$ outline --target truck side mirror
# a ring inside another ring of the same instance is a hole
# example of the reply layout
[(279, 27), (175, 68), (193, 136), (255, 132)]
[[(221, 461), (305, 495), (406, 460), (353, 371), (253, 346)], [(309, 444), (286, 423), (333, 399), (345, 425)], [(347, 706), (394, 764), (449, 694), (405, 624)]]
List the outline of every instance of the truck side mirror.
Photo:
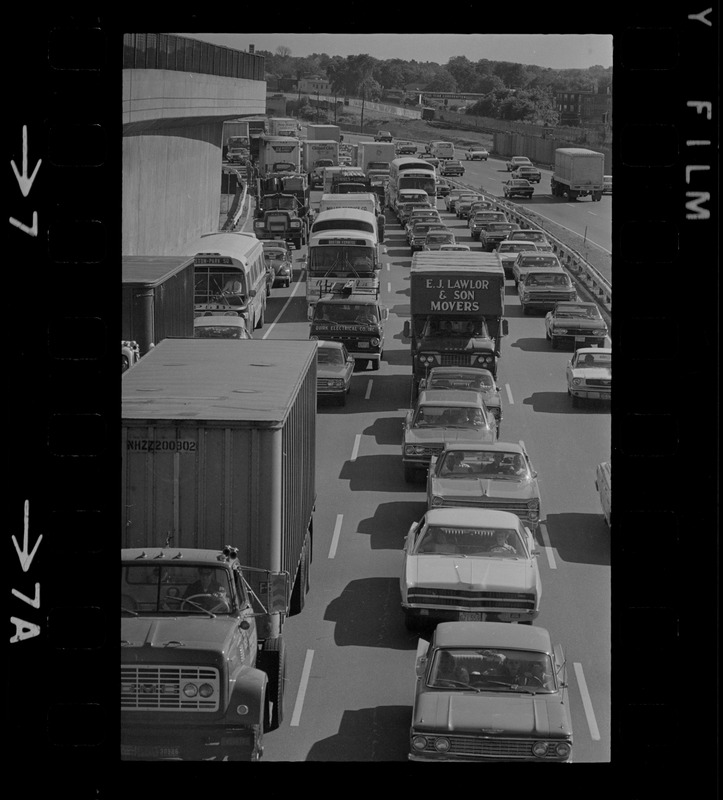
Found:
[(403, 335), (406, 339), (410, 337), (410, 324), (408, 320), (404, 322), (403, 331)]

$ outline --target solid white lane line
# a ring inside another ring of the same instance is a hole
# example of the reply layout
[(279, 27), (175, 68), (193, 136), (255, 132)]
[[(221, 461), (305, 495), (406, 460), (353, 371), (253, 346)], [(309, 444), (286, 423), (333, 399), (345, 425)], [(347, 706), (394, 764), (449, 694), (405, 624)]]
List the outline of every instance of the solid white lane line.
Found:
[(600, 735), (592, 705), (591, 699), (587, 687), (582, 666), (579, 662), (574, 662), (574, 667), (589, 728), (592, 740), (600, 740)]
[(550, 569), (556, 569), (556, 562), (545, 523), (540, 522), (540, 530), (543, 540), (545, 548), (545, 551)]
[(509, 384), (505, 384), (505, 388), (507, 393), (509, 403), (514, 405), (514, 402)]
[(264, 339), (268, 336), (278, 322), (282, 317), (287, 307), (302, 285), (302, 279), (306, 270), (302, 270), (294, 288), (277, 317), (269, 326), (267, 330), (261, 338)]
[(333, 559), (335, 556), (341, 531), (343, 520), (343, 514), (338, 514), (337, 516), (333, 534), (332, 541), (328, 556), (329, 559)]
[(351, 457), (351, 462), (356, 460), (360, 443), (361, 436), (362, 435), (358, 434), (355, 436), (355, 440)]
[(314, 654), (314, 650), (307, 650), (299, 688), (293, 713), (290, 723), (291, 726), (298, 726), (302, 710)]
[(370, 398), (372, 388), (373, 380), (374, 379), (369, 379), (364, 399), (367, 400)]

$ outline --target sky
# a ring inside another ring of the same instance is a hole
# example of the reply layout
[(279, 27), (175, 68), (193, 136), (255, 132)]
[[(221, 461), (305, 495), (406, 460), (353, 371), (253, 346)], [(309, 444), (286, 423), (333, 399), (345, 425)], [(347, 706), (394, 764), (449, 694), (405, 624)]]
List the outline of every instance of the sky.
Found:
[(279, 46), (289, 47), (293, 57), (304, 57), (314, 53), (345, 56), (365, 53), (381, 60), (396, 58), (408, 61), (444, 63), (457, 56), (465, 56), (473, 63), (483, 58), (493, 61), (505, 61), (558, 69), (585, 68), (597, 65), (612, 67), (612, 35), (592, 34), (345, 34), (254, 33), (232, 34), (181, 33), (176, 35), (199, 39), (232, 48), (247, 51), (250, 44), (254, 44), (257, 50), (266, 50), (274, 53)]

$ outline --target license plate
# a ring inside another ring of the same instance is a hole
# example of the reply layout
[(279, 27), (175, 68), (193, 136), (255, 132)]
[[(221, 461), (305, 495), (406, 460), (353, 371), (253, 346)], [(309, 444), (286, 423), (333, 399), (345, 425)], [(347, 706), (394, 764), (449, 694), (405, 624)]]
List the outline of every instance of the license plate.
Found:
[(585, 336), (575, 336), (575, 342), (584, 342), (586, 338)]
[(358, 342), (358, 347), (361, 348), (369, 348), (370, 345), (369, 342), (365, 342), (361, 341), (363, 342)]
[(460, 612), (459, 617), (459, 621), (484, 621), (486, 615), (481, 612)]
[(121, 756), (148, 758), (180, 758), (180, 747), (156, 745), (125, 745), (121, 744)]
[(600, 399), (603, 395), (600, 394), (602, 393), (596, 392), (588, 392), (588, 397), (592, 399)]

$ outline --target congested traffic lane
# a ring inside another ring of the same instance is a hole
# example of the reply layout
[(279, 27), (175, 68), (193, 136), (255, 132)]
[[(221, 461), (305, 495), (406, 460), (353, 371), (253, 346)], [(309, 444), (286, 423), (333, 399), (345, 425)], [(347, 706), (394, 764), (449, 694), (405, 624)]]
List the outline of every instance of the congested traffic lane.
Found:
[[(388, 213), (387, 242), (390, 257), (381, 274), (382, 297), (390, 309), (384, 358), (380, 371), (356, 372), (345, 409), (321, 401), (318, 414), (316, 504), (311, 590), (303, 613), (287, 621), (288, 679), (285, 723), (266, 739), (265, 761), (406, 761), (417, 637), (404, 628), (398, 585), (402, 561), (401, 549), (408, 526), (424, 512), (424, 484), (406, 485), (401, 465), (401, 422), (409, 401), (411, 365), (408, 345), (400, 334), (408, 309), (408, 267), (411, 260), (401, 228)], [(542, 552), (539, 559), (543, 590), (539, 620), (566, 649), (575, 744), (574, 761), (606, 761), (609, 756), (609, 540), (594, 487), (594, 466), (609, 455), (609, 408), (593, 406), (572, 410), (566, 395), (564, 369), (569, 353), (552, 350), (545, 340), (543, 317), (522, 317), (514, 289), (508, 284), (510, 335), (504, 343), (499, 377), (504, 406), (503, 439), (523, 440), (539, 473), (543, 501)], [(272, 338), (307, 338), (308, 332), (300, 276), (288, 289), (276, 289), (269, 302), (268, 321), (283, 310), (283, 317), (257, 333)], [(466, 224), (446, 212), (439, 201), (440, 212), (465, 242)]]

